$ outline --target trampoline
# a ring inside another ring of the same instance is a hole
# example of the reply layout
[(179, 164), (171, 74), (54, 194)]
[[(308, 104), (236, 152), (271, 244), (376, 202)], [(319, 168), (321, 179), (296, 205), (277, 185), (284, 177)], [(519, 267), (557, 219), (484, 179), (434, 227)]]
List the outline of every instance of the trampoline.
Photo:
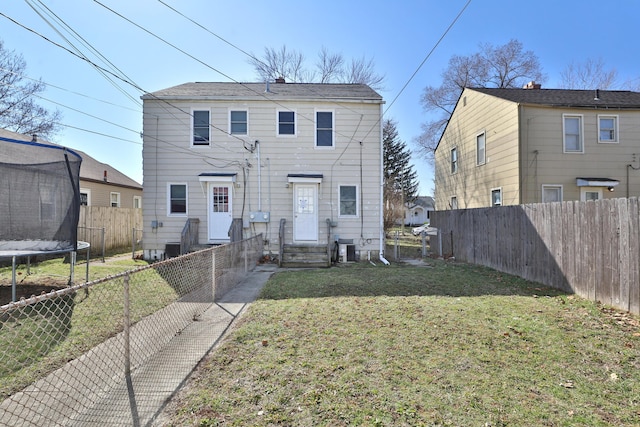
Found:
[(82, 160), (81, 156), (72, 150), (62, 146), (8, 138), (0, 136), (0, 259), (12, 258), (12, 302), (16, 301), (16, 263), (19, 258), (41, 255), (49, 255), (71, 253), (70, 274), (70, 283), (73, 279), (77, 250), (87, 250), (87, 277), (89, 261), (89, 243), (77, 241), (77, 229), (80, 210), (79, 173)]

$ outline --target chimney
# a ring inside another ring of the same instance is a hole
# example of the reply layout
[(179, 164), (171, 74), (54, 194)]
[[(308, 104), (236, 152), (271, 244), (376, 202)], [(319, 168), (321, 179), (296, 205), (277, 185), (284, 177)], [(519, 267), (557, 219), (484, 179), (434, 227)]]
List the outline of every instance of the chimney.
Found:
[(275, 83), (282, 84), (286, 83), (284, 77), (281, 76), (275, 79)]
[(107, 170), (104, 170), (103, 179), (104, 182), (107, 182), (108, 181), (107, 176)]
[(541, 89), (541, 84), (537, 83), (534, 81), (529, 81), (525, 86), (524, 84), (523, 89)]

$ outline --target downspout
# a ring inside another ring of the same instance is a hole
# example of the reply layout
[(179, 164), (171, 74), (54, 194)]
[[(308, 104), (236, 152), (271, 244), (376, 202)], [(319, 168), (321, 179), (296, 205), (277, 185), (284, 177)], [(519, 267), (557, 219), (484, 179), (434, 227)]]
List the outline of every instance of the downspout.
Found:
[[(384, 192), (384, 183), (383, 164), (383, 155), (384, 151), (383, 140), (383, 122), (381, 119), (379, 122), (380, 127), (379, 131), (380, 145), (380, 163), (379, 167), (380, 175), (380, 202), (379, 206), (380, 216), (380, 238), (379, 257), (380, 261), (386, 265), (390, 265), (390, 262), (384, 258), (385, 237), (384, 230), (384, 202), (383, 198)], [(382, 104), (380, 104), (380, 118), (382, 118), (383, 114)]]
[(257, 153), (257, 161), (258, 165), (257, 174), (258, 198), (258, 212), (262, 212), (261, 205), (261, 166), (260, 149), (259, 140), (255, 140), (255, 145)]

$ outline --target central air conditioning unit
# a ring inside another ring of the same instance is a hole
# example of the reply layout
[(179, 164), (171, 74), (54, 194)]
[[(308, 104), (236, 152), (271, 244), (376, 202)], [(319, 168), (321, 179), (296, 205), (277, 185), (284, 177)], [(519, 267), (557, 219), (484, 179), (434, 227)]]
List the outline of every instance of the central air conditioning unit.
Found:
[(353, 243), (353, 239), (338, 239), (339, 255), (339, 262), (343, 263), (350, 262), (355, 262), (355, 246)]

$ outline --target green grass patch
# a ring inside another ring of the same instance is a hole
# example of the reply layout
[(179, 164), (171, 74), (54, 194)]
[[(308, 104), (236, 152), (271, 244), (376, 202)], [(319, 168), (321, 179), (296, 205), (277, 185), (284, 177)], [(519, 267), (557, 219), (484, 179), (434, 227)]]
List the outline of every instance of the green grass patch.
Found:
[(483, 267), (440, 261), (430, 261), (430, 267), (378, 266), (362, 263), (345, 267), (308, 271), (288, 271), (275, 274), (223, 344), (203, 364), (174, 405), (168, 424), (203, 426), (262, 426), (285, 425), (308, 426), (574, 426), (640, 425), (640, 333), (638, 318)]
[[(100, 343), (122, 331), (123, 327), (123, 277), (117, 277), (74, 293), (36, 303), (24, 308), (4, 313), (0, 321), (0, 397), (5, 398), (41, 378)], [(133, 323), (169, 304), (177, 298), (176, 291), (153, 269), (146, 269), (130, 276), (131, 297), (130, 302), (131, 319)], [(30, 286), (41, 290), (51, 286), (64, 287), (69, 278), (69, 266), (61, 258), (31, 265), (31, 274), (27, 274), (27, 266), (20, 265), (18, 288)], [(144, 266), (148, 263), (125, 258), (90, 266), (90, 281), (120, 274)], [(5, 284), (10, 283), (11, 267), (0, 269), (0, 281)], [(81, 278), (84, 279), (85, 265), (77, 265), (76, 276), (82, 270)]]

